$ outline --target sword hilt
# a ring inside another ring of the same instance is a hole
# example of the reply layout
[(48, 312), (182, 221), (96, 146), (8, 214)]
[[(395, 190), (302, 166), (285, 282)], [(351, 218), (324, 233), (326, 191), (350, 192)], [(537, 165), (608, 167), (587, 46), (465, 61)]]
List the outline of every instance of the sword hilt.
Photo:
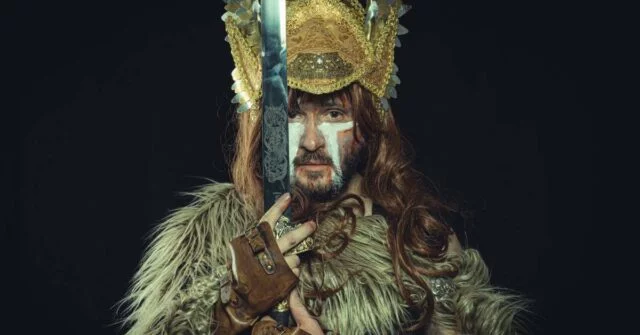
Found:
[(290, 322), (290, 318), (291, 314), (287, 300), (283, 300), (274, 307), (270, 313), (270, 315), (277, 323), (277, 324), (289, 327), (291, 326)]
[[(277, 303), (270, 313), (270, 315), (277, 323), (287, 327), (292, 326), (290, 317), (291, 315), (287, 299)], [(285, 213), (276, 223), (274, 231), (276, 239), (278, 239), (287, 233), (297, 228), (298, 225), (291, 223), (287, 215), (285, 215), (290, 213), (285, 212)], [(291, 255), (300, 254), (312, 249), (314, 242), (313, 238), (309, 236), (292, 249), (287, 252), (286, 255)], [(286, 210), (290, 212), (290, 208)]]

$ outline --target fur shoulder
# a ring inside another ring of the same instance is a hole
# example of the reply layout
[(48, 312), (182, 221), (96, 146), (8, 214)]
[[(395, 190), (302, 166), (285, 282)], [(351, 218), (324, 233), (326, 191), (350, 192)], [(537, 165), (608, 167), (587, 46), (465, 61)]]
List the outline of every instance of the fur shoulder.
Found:
[(490, 284), (490, 276), (488, 267), (477, 250), (469, 248), (462, 251), (459, 273), (454, 279), (457, 290), (455, 297), (455, 311), (464, 333), (501, 335), (514, 334), (524, 334), (528, 333), (526, 322), (529, 313), (528, 308), (530, 301), (515, 292), (494, 286)]
[[(153, 230), (150, 236), (150, 240), (138, 269), (134, 276), (130, 290), (122, 302), (126, 316), (123, 322), (130, 327), (127, 334), (155, 334), (174, 333), (179, 324), (184, 323), (186, 328), (207, 328), (209, 321), (206, 312), (216, 301), (213, 291), (202, 288), (198, 283), (214, 283), (213, 277), (215, 268), (226, 263), (228, 253), (226, 245), (233, 238), (243, 231), (248, 222), (256, 221), (250, 211), (246, 209), (241, 197), (232, 184), (214, 183), (203, 186), (194, 192), (184, 193), (193, 198), (191, 204), (174, 211)], [(185, 305), (192, 301), (209, 302), (202, 306), (190, 306), (191, 312), (189, 316), (185, 314)], [(203, 319), (196, 322), (194, 314), (200, 314)], [(194, 313), (194, 308), (201, 313)], [(204, 300), (206, 294), (211, 295)]]
[[(398, 334), (400, 328), (410, 324), (415, 317), (401, 295), (395, 279), (387, 238), (388, 222), (381, 214), (358, 218), (355, 233), (349, 239), (349, 243), (337, 257), (325, 261), (311, 260), (309, 266), (302, 266), (299, 288), (300, 295), (304, 297), (318, 287), (338, 291), (323, 300), (312, 297), (305, 300), (308, 309), (320, 315), (319, 320), (325, 329), (337, 330), (342, 334)], [(490, 285), (488, 269), (477, 250), (465, 249), (454, 245), (450, 253), (440, 262), (409, 252), (411, 259), (415, 265), (425, 268), (458, 272), (455, 277), (424, 277), (434, 295), (434, 313), (429, 334), (488, 334), (495, 335), (518, 334), (523, 330), (521, 316), (526, 307), (526, 301), (521, 296)], [(334, 231), (342, 229), (340, 215), (327, 217), (318, 227), (316, 238), (320, 241), (325, 240)], [(428, 293), (403, 271), (401, 277), (414, 303), (422, 301)]]

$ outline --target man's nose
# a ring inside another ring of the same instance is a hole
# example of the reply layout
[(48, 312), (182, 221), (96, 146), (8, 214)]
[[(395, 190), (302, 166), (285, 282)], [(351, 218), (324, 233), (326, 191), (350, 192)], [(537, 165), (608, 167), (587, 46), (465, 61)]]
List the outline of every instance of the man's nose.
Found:
[(304, 132), (302, 138), (300, 142), (300, 146), (307, 150), (311, 152), (315, 151), (325, 145), (325, 141), (324, 136), (319, 131), (316, 123), (311, 120), (307, 120), (304, 127)]

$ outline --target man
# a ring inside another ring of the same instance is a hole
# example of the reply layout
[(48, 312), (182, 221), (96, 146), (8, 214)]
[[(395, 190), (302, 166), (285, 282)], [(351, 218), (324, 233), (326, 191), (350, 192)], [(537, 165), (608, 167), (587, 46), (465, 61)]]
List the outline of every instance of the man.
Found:
[[(270, 208), (262, 209), (261, 135), (259, 45), (257, 1), (228, 0), (225, 22), (236, 67), (233, 73), (239, 106), (235, 156), (231, 167), (233, 184), (213, 183), (194, 193), (194, 203), (179, 210), (158, 226), (136, 275), (127, 302), (129, 334), (322, 334), (326, 333), (353, 334), (510, 334), (518, 331), (517, 313), (524, 307), (518, 297), (503, 294), (488, 284), (488, 271), (477, 250), (462, 249), (452, 229), (438, 218), (445, 207), (423, 189), (420, 174), (411, 167), (387, 99), (395, 96), (395, 85), (399, 83), (392, 57), (397, 35), (404, 32), (397, 19), (408, 9), (398, 1), (368, 1), (366, 6), (355, 0), (300, 0), (287, 2), (287, 30), (289, 85), (289, 148), (292, 194), (285, 194)], [(288, 301), (295, 326), (285, 327), (266, 315), (283, 300)], [(291, 206), (294, 222), (305, 222), (276, 240), (273, 231), (285, 210)], [(313, 238), (312, 250), (300, 254), (300, 245), (308, 245)]]

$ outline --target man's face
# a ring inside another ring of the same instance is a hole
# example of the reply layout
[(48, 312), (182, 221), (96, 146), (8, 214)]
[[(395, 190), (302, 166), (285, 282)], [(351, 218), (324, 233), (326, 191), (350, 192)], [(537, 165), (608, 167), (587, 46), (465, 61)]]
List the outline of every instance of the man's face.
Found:
[(298, 99), (297, 107), (289, 111), (289, 153), (291, 184), (297, 187), (313, 200), (328, 200), (342, 191), (355, 172), (357, 167), (364, 143), (361, 137), (357, 134), (359, 141), (356, 141), (352, 109), (350, 103), (329, 95), (308, 95), (303, 99)]

